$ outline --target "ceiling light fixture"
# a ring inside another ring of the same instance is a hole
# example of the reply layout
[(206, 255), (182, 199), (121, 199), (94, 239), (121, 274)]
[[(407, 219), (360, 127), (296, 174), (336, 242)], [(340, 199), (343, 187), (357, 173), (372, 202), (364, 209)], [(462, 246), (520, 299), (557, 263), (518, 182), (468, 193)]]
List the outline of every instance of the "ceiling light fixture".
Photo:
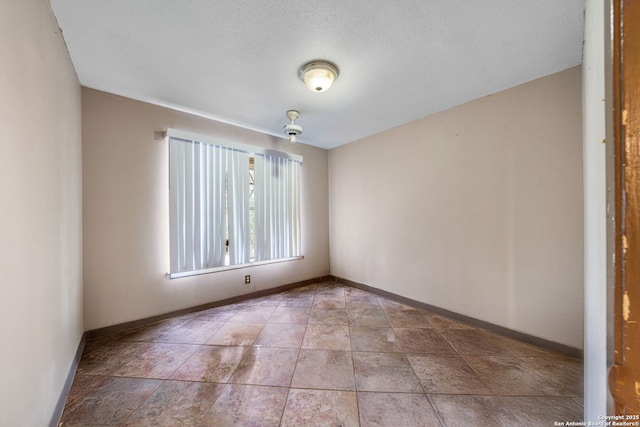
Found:
[(289, 110), (286, 114), (291, 121), (291, 123), (284, 126), (282, 131), (289, 136), (289, 141), (292, 145), (297, 142), (296, 136), (302, 134), (302, 128), (294, 123), (295, 119), (299, 118), (299, 112), (294, 110)]
[(337, 78), (339, 74), (338, 66), (328, 61), (322, 60), (316, 60), (305, 64), (299, 69), (299, 76), (310, 90), (314, 92), (323, 92), (327, 90)]

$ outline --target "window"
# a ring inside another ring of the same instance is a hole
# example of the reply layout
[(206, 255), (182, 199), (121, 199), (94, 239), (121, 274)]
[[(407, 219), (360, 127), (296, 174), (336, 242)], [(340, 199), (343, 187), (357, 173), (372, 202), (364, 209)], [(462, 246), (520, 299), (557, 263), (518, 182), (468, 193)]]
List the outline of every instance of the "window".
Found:
[(172, 278), (201, 273), (257, 262), (268, 262), (300, 257), (300, 186), (302, 157), (169, 129), (166, 134), (169, 142), (170, 178), (170, 274)]

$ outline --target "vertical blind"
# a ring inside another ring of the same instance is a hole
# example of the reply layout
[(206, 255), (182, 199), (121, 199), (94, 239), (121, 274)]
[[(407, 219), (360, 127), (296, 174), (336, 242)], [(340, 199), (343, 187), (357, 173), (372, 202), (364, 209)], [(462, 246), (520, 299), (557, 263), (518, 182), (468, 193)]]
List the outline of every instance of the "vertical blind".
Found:
[[(275, 260), (300, 256), (300, 198), (301, 158), (280, 153), (271, 154), (261, 149), (239, 144), (221, 145), (219, 140), (207, 142), (205, 137), (189, 138), (179, 131), (168, 132), (170, 165), (170, 277), (177, 277), (192, 272), (203, 272), (207, 270), (253, 262)], [(250, 157), (254, 157), (254, 169), (253, 196), (250, 190)]]
[(301, 167), (300, 163), (279, 157), (266, 155), (256, 155), (254, 160), (255, 166), (255, 185), (254, 189), (255, 197), (255, 260), (259, 261), (292, 257), (300, 255), (300, 175)]

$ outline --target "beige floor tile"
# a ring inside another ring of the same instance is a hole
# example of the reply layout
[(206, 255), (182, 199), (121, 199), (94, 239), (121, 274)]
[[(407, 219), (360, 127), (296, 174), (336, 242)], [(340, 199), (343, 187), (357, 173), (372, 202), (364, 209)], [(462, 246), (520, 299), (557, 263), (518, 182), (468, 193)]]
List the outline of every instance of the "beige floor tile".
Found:
[(93, 347), (83, 353), (76, 372), (82, 375), (99, 375), (108, 376), (128, 363), (136, 358), (137, 354), (149, 348), (150, 343), (117, 341), (110, 341), (102, 345)]
[(534, 370), (555, 388), (558, 394), (575, 397), (582, 397), (584, 392), (583, 377), (583, 364), (580, 360), (559, 356), (552, 356), (530, 357), (519, 357), (526, 365)]
[(347, 308), (375, 309), (381, 309), (381, 308), (376, 297), (372, 295), (367, 296), (357, 295), (353, 295), (351, 296), (347, 296), (346, 298)]
[(218, 321), (221, 322), (228, 321), (237, 313), (241, 306), (237, 305), (230, 305), (228, 306), (223, 306), (217, 307), (202, 311), (198, 315), (195, 319), (200, 320)]
[(346, 300), (344, 295), (316, 295), (313, 304), (312, 308), (323, 308), (327, 309), (332, 308), (346, 308)]
[(299, 348), (305, 333), (305, 325), (293, 324), (266, 324), (254, 342), (254, 346), (276, 347), (293, 348)]
[(275, 310), (277, 306), (268, 305), (264, 306), (257, 305), (255, 306), (247, 306), (239, 309), (233, 317), (228, 321), (237, 322), (248, 322), (252, 323), (257, 322), (267, 322)]
[(288, 388), (251, 385), (228, 384), (219, 395), (210, 412), (206, 415), (207, 426), (242, 427), (248, 426), (277, 427), (280, 422), (288, 394)]
[(114, 376), (164, 379), (170, 376), (190, 357), (198, 350), (199, 346), (195, 345), (185, 344), (151, 343), (142, 343), (147, 347), (138, 352), (134, 358), (120, 368), (113, 372)]
[(429, 320), (428, 317), (418, 310), (385, 310), (386, 315), (392, 327), (397, 328), (432, 328), (434, 327)]
[(374, 294), (357, 288), (347, 286), (343, 288), (347, 300), (369, 299), (373, 299), (377, 301), (378, 297)]
[(490, 332), (482, 331), (493, 340), (499, 343), (503, 347), (507, 349), (510, 353), (516, 356), (559, 356), (556, 352), (512, 339)]
[(582, 395), (583, 362), (423, 310), (335, 282), (321, 282), (275, 294), (184, 315), (87, 341), (63, 415), (64, 426), (118, 425), (123, 426), (179, 425), (208, 426), (380, 426), (437, 426), (550, 425), (551, 420), (580, 420), (584, 402)]
[(331, 426), (354, 427), (359, 427), (357, 401), (355, 392), (343, 391), (315, 390), (301, 389), (290, 389), (281, 425), (283, 427), (315, 426), (320, 427)]
[(351, 345), (348, 326), (340, 325), (333, 325), (314, 324), (310, 325), (307, 325), (301, 348), (308, 349), (319, 349), (336, 350), (351, 351)]
[(439, 421), (426, 395), (424, 394), (359, 392), (358, 397), (360, 420), (360, 425), (368, 427), (395, 427), (393, 426), (412, 427), (440, 426)]
[(405, 355), (397, 353), (353, 353), (354, 364), (356, 380), (356, 386), (358, 391), (412, 392), (423, 392), (420, 382)]
[(375, 301), (371, 302), (367, 301), (356, 300), (354, 301), (347, 301), (346, 308), (349, 309), (372, 310), (380, 310), (380, 306)]
[(420, 381), (425, 392), (429, 393), (450, 394), (494, 394), (460, 355), (409, 354), (407, 357)]
[(61, 422), (64, 427), (111, 426), (117, 425), (122, 422), (130, 415), (163, 383), (159, 380), (130, 378), (117, 378), (113, 377), (107, 379), (99, 386), (65, 410)]
[(121, 427), (129, 427), (186, 426), (204, 425), (206, 416), (223, 388), (224, 384), (175, 381), (165, 381), (132, 415), (127, 418)]
[(390, 310), (407, 310), (412, 311), (416, 309), (406, 305), (389, 299), (381, 296), (377, 296), (378, 301), (380, 305), (385, 311)]
[(283, 323), (306, 324), (308, 320), (310, 312), (310, 308), (306, 307), (293, 307), (279, 306), (272, 315), (269, 319), (268, 323)]
[(251, 347), (246, 352), (240, 364), (233, 375), (229, 380), (230, 383), (289, 387), (294, 371), (299, 351), (298, 349), (259, 347)]
[(389, 327), (391, 326), (384, 312), (381, 308), (369, 308), (349, 308), (348, 312), (349, 326), (385, 327)]
[(336, 296), (345, 297), (345, 286), (335, 282), (325, 282), (318, 285), (316, 289), (316, 296)]
[(218, 329), (224, 325), (224, 322), (200, 320), (196, 319), (192, 319), (185, 322), (178, 327), (175, 327), (159, 335), (155, 342), (179, 343), (186, 344), (204, 344), (213, 336)]
[(264, 323), (227, 322), (207, 341), (206, 344), (224, 346), (251, 346), (264, 327)]
[(446, 317), (434, 314), (425, 314), (428, 318), (432, 326), (436, 329), (476, 329), (466, 324)]
[(160, 341), (162, 336), (176, 330), (180, 330), (181, 326), (186, 323), (189, 319), (180, 318), (182, 319), (169, 319), (161, 321), (145, 326), (133, 329), (124, 333), (121, 339), (123, 341), (146, 342), (153, 342)]
[(352, 351), (390, 352), (402, 352), (402, 348), (400, 345), (392, 328), (355, 327), (350, 327), (350, 335)]
[(511, 352), (497, 342), (489, 337), (482, 331), (475, 329), (448, 329), (439, 331), (442, 336), (450, 343), (459, 354), (482, 355), (493, 355), (512, 356)]
[(291, 307), (308, 308), (312, 308), (314, 299), (312, 295), (311, 297), (295, 297), (283, 299), (279, 304), (279, 307)]
[(344, 325), (348, 325), (348, 320), (347, 311), (345, 308), (325, 309), (319, 308), (315, 308), (311, 310), (310, 315), (308, 322), (310, 324), (325, 324)]
[(541, 376), (534, 370), (528, 366), (517, 357), (495, 356), (477, 356), (465, 355), (464, 358), (490, 389), (497, 395), (534, 396), (549, 396), (558, 395), (558, 390), (546, 379)]
[(579, 404), (570, 398), (566, 397), (501, 397), (501, 399), (508, 407), (514, 415), (520, 419), (523, 426), (542, 426), (546, 425), (553, 426), (555, 422), (578, 421), (582, 421), (584, 417), (584, 410)]
[(319, 283), (313, 283), (307, 285), (288, 290), (289, 291), (282, 292), (283, 295), (290, 294), (300, 294), (311, 293), (313, 296), (321, 284)]
[(309, 308), (313, 305), (313, 301), (315, 296), (315, 288), (311, 289), (296, 288), (285, 292), (281, 293), (281, 299), (278, 307), (286, 306), (293, 307), (305, 307)]
[(444, 427), (476, 426), (489, 427), (520, 426), (518, 420), (501, 400), (496, 396), (429, 395), (435, 411)]
[(193, 381), (216, 382), (222, 383), (227, 382), (241, 361), (247, 349), (246, 347), (211, 346), (201, 346), (182, 366), (181, 365), (171, 377), (171, 379)]
[(278, 306), (282, 299), (282, 297), (279, 293), (265, 296), (254, 298), (244, 301), (245, 306)]
[(290, 387), (299, 388), (343, 390), (355, 390), (355, 377), (351, 352), (346, 351), (324, 350), (309, 350), (301, 349), (299, 355), (293, 379)]
[(404, 328), (394, 328), (394, 332), (405, 353), (419, 353), (442, 354), (456, 354), (454, 348), (442, 337), (438, 331), (431, 329), (414, 328), (410, 329)]
[(109, 377), (103, 376), (77, 374), (74, 378), (65, 405), (68, 406), (74, 403), (92, 391), (104, 382)]

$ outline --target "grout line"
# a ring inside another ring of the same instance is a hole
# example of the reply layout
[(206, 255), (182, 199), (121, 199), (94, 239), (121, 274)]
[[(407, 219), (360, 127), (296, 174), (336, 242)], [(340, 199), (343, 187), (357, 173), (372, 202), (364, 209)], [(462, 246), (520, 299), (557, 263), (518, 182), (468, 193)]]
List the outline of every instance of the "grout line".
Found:
[[(437, 332), (437, 335), (450, 345), (454, 353), (408, 353), (397, 336), (396, 329), (412, 329), (409, 324), (404, 327), (395, 327), (391, 324), (388, 311), (393, 311), (384, 307), (381, 302), (382, 296), (375, 296), (375, 307), (372, 302), (372, 309), (381, 309), (389, 326), (352, 326), (348, 313), (357, 311), (357, 307), (350, 306), (348, 302), (347, 285), (336, 283), (331, 286), (341, 286), (345, 305), (344, 311), (347, 319), (346, 324), (350, 350), (307, 349), (311, 351), (316, 350), (350, 352), (354, 385), (354, 390), (346, 390), (334, 388), (292, 387), (293, 380), (296, 374), (304, 341), (310, 325), (310, 317), (320, 290), (323, 283), (315, 285), (310, 307), (281, 306), (282, 300), (278, 300), (278, 305), (247, 305), (236, 310), (234, 316), (245, 307), (257, 311), (273, 309), (265, 321), (237, 322), (239, 321), (199, 319), (203, 322), (220, 324), (204, 343), (165, 341), (161, 332), (158, 337), (144, 338), (152, 341), (128, 341), (124, 339), (127, 335), (126, 330), (114, 334), (93, 351), (100, 351), (100, 347), (114, 343), (121, 343), (145, 346), (159, 344), (193, 346), (194, 350), (176, 369), (165, 378), (145, 378), (128, 376), (100, 375), (85, 372), (76, 375), (104, 377), (100, 384), (110, 378), (128, 378), (140, 380), (153, 380), (161, 382), (144, 401), (124, 419), (128, 419), (156, 394), (158, 390), (170, 381), (215, 384), (222, 386), (211, 407), (203, 413), (209, 414), (226, 388), (235, 385), (258, 387), (275, 387), (288, 390), (287, 396), (279, 418), (282, 424), (292, 390), (304, 390), (346, 392), (355, 393), (356, 416), (360, 425), (360, 393), (366, 392), (358, 389), (355, 353), (402, 354), (420, 385), (422, 391), (365, 391), (369, 393), (390, 394), (403, 395), (407, 394), (426, 395), (431, 408), (441, 425), (445, 423), (438, 414), (433, 396), (443, 395), (458, 396), (479, 396), (496, 397), (515, 419), (520, 420), (501, 397), (513, 397), (509, 395), (498, 395), (485, 381), (464, 356), (475, 357), (493, 356), (513, 358), (533, 371), (547, 383), (546, 376), (527, 364), (525, 358), (546, 359), (553, 360), (559, 356), (547, 355), (516, 355), (509, 347), (505, 346), (487, 334), (487, 339), (497, 347), (506, 349), (510, 355), (463, 354), (457, 350), (443, 332), (449, 329), (427, 328), (418, 328)], [(426, 391), (408, 355), (431, 355), (444, 356), (453, 354), (462, 359), (491, 394), (442, 393)], [(293, 370), (287, 386), (234, 383), (229, 382), (237, 372), (251, 350), (262, 348), (296, 350), (297, 353)], [(225, 382), (217, 382), (175, 379), (170, 378), (204, 347), (212, 346), (226, 348), (237, 347), (243, 349), (242, 357), (233, 369)], [(297, 347), (256, 346), (255, 342), (274, 316), (279, 307), (289, 308), (296, 312), (302, 311), (307, 313), (305, 323), (271, 323), (275, 325), (304, 325), (302, 339)], [(375, 350), (355, 351), (353, 345), (352, 328), (390, 329), (401, 351), (379, 351)], [(258, 323), (262, 325), (256, 335), (245, 345), (223, 345), (206, 343), (222, 328), (231, 323)], [(192, 317), (176, 324), (175, 328), (189, 327), (187, 323), (191, 320), (198, 320), (199, 314), (195, 313)], [(569, 399), (580, 407), (579, 396), (552, 395), (539, 397), (560, 397)], [(78, 398), (75, 402), (80, 402), (97, 387), (95, 387)], [(318, 325), (341, 327), (346, 325), (318, 323)], [(425, 310), (418, 309), (423, 316), (430, 320)], [(147, 326), (139, 326), (130, 330), (143, 330)], [(319, 310), (330, 310), (330, 308), (315, 308)], [(165, 319), (155, 323), (162, 323), (169, 319)], [(568, 357), (563, 357), (570, 361), (575, 359)], [(537, 397), (535, 396), (512, 396), (516, 397)], [(474, 329), (485, 333), (483, 329)]]

